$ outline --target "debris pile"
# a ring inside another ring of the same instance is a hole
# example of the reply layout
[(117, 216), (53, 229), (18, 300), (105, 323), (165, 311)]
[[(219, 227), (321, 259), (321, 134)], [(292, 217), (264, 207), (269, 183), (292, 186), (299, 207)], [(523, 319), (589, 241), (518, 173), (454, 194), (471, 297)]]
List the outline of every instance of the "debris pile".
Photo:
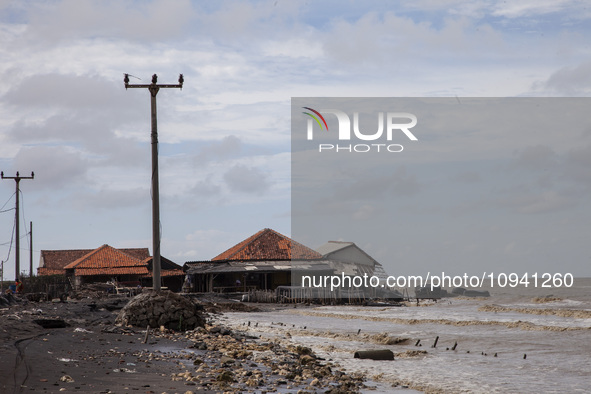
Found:
[(184, 381), (188, 385), (195, 385), (202, 390), (212, 390), (216, 392), (237, 392), (248, 391), (275, 392), (279, 391), (300, 392), (355, 393), (368, 388), (364, 383), (364, 377), (359, 374), (348, 375), (337, 369), (335, 365), (316, 356), (310, 348), (302, 346), (283, 346), (276, 341), (270, 342), (258, 341), (244, 333), (233, 331), (223, 326), (205, 326), (207, 327), (184, 332), (184, 337), (193, 343), (188, 347), (198, 350), (185, 354), (185, 364), (188, 368), (183, 372), (173, 373), (170, 379), (174, 381)]
[(205, 321), (198, 306), (189, 300), (181, 296), (170, 291), (145, 291), (141, 294), (133, 298), (120, 312), (116, 320), (117, 324), (129, 325), (141, 327), (164, 327), (168, 329), (179, 331), (191, 330), (197, 327), (204, 327)]

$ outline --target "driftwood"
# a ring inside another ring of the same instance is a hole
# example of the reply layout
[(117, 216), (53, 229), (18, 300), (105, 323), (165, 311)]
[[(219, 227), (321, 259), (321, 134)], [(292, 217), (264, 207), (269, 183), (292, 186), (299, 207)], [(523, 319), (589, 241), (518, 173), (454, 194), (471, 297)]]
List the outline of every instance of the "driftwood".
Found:
[(358, 351), (354, 352), (354, 358), (364, 359), (381, 360), (394, 360), (394, 355), (391, 350), (385, 349), (387, 350), (380, 350)]

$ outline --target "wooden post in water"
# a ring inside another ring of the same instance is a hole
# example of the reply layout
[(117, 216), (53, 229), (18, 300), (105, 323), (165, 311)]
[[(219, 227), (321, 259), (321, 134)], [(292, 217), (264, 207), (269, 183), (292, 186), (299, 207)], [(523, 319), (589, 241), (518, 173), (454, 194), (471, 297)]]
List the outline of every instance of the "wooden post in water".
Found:
[(435, 340), (433, 346), (432, 344), (432, 348), (436, 348), (439, 337), (438, 335)]

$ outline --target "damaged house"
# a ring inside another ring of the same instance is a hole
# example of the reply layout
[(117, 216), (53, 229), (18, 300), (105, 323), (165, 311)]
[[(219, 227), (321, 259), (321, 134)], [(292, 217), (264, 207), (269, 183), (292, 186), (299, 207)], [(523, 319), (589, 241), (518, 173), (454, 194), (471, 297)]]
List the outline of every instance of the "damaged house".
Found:
[[(66, 275), (73, 287), (78, 287), (86, 283), (97, 283), (116, 282), (128, 286), (152, 286), (152, 258), (149, 254), (148, 248), (117, 249), (105, 244), (96, 249), (66, 250), (42, 250), (38, 271), (38, 275)], [(161, 275), (162, 285), (176, 291), (180, 290), (184, 274), (180, 266), (167, 259), (161, 258)]]
[(184, 267), (190, 281), (191, 291), (198, 292), (246, 292), (250, 290), (273, 290), (285, 286), (300, 286), (302, 275), (331, 275), (334, 271), (323, 258), (321, 254), (271, 229), (266, 228), (249, 237), (208, 261), (187, 262)]
[(342, 275), (350, 277), (358, 276), (377, 277), (378, 279), (376, 286), (371, 286), (367, 288), (361, 288), (368, 296), (393, 299), (402, 299), (403, 297), (401, 293), (387, 286), (387, 275), (382, 265), (354, 243), (355, 242), (330, 241), (316, 249), (328, 263), (334, 270), (336, 275)]

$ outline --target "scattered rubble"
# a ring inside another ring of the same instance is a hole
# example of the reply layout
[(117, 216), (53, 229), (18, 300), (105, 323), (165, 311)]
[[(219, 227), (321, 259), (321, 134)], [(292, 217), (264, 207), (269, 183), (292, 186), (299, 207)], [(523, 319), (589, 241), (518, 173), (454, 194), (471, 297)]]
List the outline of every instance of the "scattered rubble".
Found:
[[(190, 349), (209, 349), (208, 352), (186, 353), (185, 358), (189, 367), (183, 372), (171, 374), (172, 381), (184, 381), (188, 384), (198, 384), (204, 389), (218, 391), (242, 391), (263, 390), (273, 393), (279, 389), (286, 390), (334, 393), (355, 393), (366, 387), (363, 376), (355, 374), (349, 375), (337, 370), (331, 362), (324, 363), (322, 359), (317, 357), (310, 348), (301, 346), (282, 346), (276, 341), (264, 342), (221, 326), (207, 326), (207, 328), (199, 328), (185, 332), (183, 336), (191, 342)], [(157, 359), (156, 355), (150, 352), (148, 359)]]

